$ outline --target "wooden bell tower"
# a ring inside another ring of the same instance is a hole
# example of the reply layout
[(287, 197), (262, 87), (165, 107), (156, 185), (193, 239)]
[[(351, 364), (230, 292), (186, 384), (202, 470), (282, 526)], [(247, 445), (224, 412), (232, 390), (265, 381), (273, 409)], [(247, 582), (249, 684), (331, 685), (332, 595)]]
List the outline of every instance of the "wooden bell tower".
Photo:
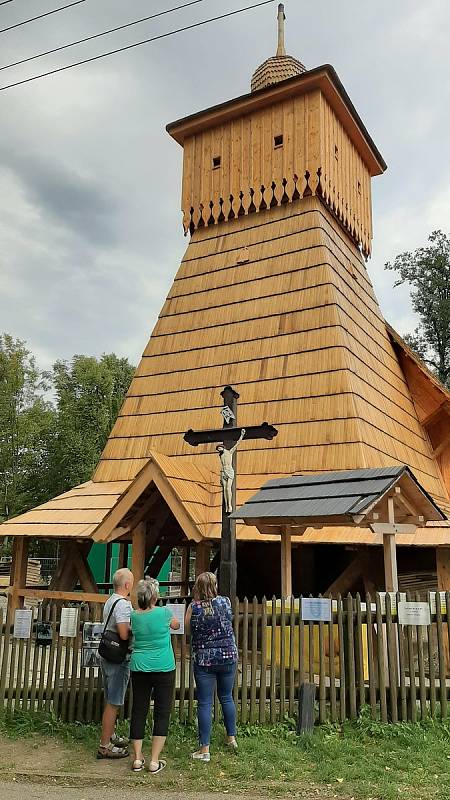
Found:
[(252, 76), (252, 93), (170, 124), (166, 130), (184, 147), (182, 202), (185, 230), (193, 233), (197, 228), (221, 224), (238, 217), (290, 203), (313, 194), (319, 197), (366, 256), (370, 253), (372, 236), (371, 177), (383, 172), (386, 165), (364, 126), (333, 68), (329, 64), (309, 71), (296, 59), (286, 54), (284, 39), (284, 7), (280, 4), (278, 12), (278, 52), (258, 67)]

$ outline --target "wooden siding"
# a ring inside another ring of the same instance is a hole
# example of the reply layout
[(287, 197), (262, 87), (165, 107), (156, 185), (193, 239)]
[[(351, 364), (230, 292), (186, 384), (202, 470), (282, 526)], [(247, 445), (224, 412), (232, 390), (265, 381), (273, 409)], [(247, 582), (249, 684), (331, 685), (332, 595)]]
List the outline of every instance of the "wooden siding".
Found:
[[(305, 190), (305, 172), (310, 172), (309, 189), (319, 193), (366, 253), (370, 253), (372, 233), (370, 172), (339, 118), (320, 90), (316, 90), (277, 102), (273, 105), (197, 132), (184, 140), (184, 156), (182, 206), (185, 230), (206, 224), (217, 224), (220, 212), (228, 219), (230, 214), (247, 213), (251, 202), (250, 189), (254, 191), (253, 201), (257, 211), (263, 198), (267, 206), (291, 201), (296, 188), (302, 195)], [(283, 135), (282, 146), (275, 146), (275, 138)], [(214, 167), (213, 159), (220, 159), (220, 166)], [(321, 170), (321, 181), (318, 185), (318, 170)]]
[[(95, 474), (96, 482), (134, 477), (154, 451), (199, 465), (218, 475), (218, 464), (214, 446), (189, 447), (182, 438), (188, 428), (216, 427), (219, 421), (221, 387), (230, 382), (240, 393), (238, 424), (246, 425), (265, 420), (278, 427), (279, 435), (270, 442), (243, 442), (239, 450), (238, 504), (270, 477), (305, 472), (407, 463), (439, 504), (449, 500), (427, 435), (419, 421), (410, 390), (389, 336), (361, 255), (318, 199), (310, 196), (290, 206), (273, 208), (267, 213), (234, 219), (225, 226), (205, 228), (194, 233)], [(220, 517), (220, 496), (217, 482), (212, 514), (205, 516), (203, 534), (217, 536)], [(247, 262), (236, 263), (243, 248), (247, 248)]]

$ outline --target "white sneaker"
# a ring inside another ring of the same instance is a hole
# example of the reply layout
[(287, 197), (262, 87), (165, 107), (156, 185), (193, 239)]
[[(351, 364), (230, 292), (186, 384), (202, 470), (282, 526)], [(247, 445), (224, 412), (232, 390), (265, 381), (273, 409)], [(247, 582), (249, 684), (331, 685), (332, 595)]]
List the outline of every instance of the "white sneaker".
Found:
[(203, 753), (198, 751), (193, 753), (192, 754), (192, 758), (195, 760), (199, 760), (205, 762), (210, 762), (210, 753), (208, 752)]

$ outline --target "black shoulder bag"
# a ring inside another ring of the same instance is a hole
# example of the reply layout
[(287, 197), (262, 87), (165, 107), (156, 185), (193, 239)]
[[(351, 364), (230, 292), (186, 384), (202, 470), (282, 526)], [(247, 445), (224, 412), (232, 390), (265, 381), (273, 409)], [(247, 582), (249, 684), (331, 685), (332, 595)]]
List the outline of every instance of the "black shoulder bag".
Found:
[(113, 604), (107, 618), (99, 645), (98, 650), (99, 655), (107, 661), (113, 663), (119, 664), (124, 662), (128, 652), (129, 640), (125, 640), (121, 639), (118, 633), (107, 629), (108, 624), (115, 607), (120, 600), (126, 598), (118, 598)]

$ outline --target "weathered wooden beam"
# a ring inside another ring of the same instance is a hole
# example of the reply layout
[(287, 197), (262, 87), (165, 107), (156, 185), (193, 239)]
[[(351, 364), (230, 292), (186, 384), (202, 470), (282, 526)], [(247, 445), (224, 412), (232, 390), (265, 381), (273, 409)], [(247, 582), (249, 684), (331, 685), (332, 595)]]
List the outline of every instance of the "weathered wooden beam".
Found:
[(164, 563), (170, 554), (170, 553), (173, 548), (172, 544), (168, 545), (162, 544), (157, 551), (148, 566), (148, 574), (152, 577), (157, 577)]
[[(80, 592), (52, 591), (48, 589), (43, 589), (25, 588), (17, 590), (17, 594), (21, 597), (27, 597), (44, 600), (57, 600), (74, 602), (100, 603), (104, 603), (109, 599), (109, 595)], [(11, 592), (8, 589), (8, 594)]]
[(445, 401), (441, 404), (422, 421), (422, 425), (426, 428), (438, 418), (441, 414), (443, 412), (450, 415), (450, 401)]
[[(436, 558), (437, 578), (438, 590), (441, 591), (450, 592), (450, 548), (436, 548)], [(448, 675), (450, 671), (450, 650), (448, 626), (444, 626), (444, 645), (447, 674)], [(447, 613), (449, 613), (449, 609), (447, 609)]]
[(181, 591), (183, 595), (187, 595), (189, 592), (190, 564), (190, 555), (191, 549), (189, 543), (184, 547), (182, 547), (181, 554)]
[(332, 583), (326, 590), (324, 594), (334, 596), (338, 594), (343, 594), (349, 592), (353, 587), (357, 579), (364, 576), (366, 569), (368, 555), (366, 551), (362, 551), (357, 553), (354, 559), (347, 566), (343, 571)]
[[(387, 532), (383, 534), (384, 569), (385, 571), (385, 590), (391, 592), (398, 592), (397, 556), (396, 558), (396, 537), (395, 533)], [(389, 524), (394, 527), (400, 527), (395, 525), (395, 520), (394, 497), (390, 496), (388, 499), (388, 514)]]
[(449, 431), (442, 441), (439, 444), (435, 449), (434, 447), (433, 454), (436, 459), (437, 458), (449, 447), (450, 447), (450, 431)]
[(24, 604), (24, 596), (19, 593), (26, 585), (27, 568), (29, 544), (29, 539), (26, 537), (14, 537), (13, 544), (11, 575), (10, 583), (11, 583), (10, 593), (8, 599), (8, 615), (11, 617), (18, 608), (22, 608)]
[(211, 546), (210, 542), (204, 541), (196, 545), (195, 556), (195, 573), (196, 579), (201, 573), (209, 571), (210, 563), (210, 556)]
[(131, 570), (133, 574), (135, 586), (133, 592), (133, 599), (136, 599), (136, 583), (144, 577), (145, 556), (146, 536), (146, 526), (144, 522), (140, 522), (132, 532), (132, 559)]
[(71, 543), (70, 550), (71, 557), (82, 589), (88, 593), (95, 593), (99, 591), (93, 574), (90, 567), (86, 556), (80, 549), (76, 543)]
[(281, 539), (281, 594), (283, 598), (292, 597), (292, 558), (291, 535), (291, 530), (289, 526), (286, 526), (282, 532)]

